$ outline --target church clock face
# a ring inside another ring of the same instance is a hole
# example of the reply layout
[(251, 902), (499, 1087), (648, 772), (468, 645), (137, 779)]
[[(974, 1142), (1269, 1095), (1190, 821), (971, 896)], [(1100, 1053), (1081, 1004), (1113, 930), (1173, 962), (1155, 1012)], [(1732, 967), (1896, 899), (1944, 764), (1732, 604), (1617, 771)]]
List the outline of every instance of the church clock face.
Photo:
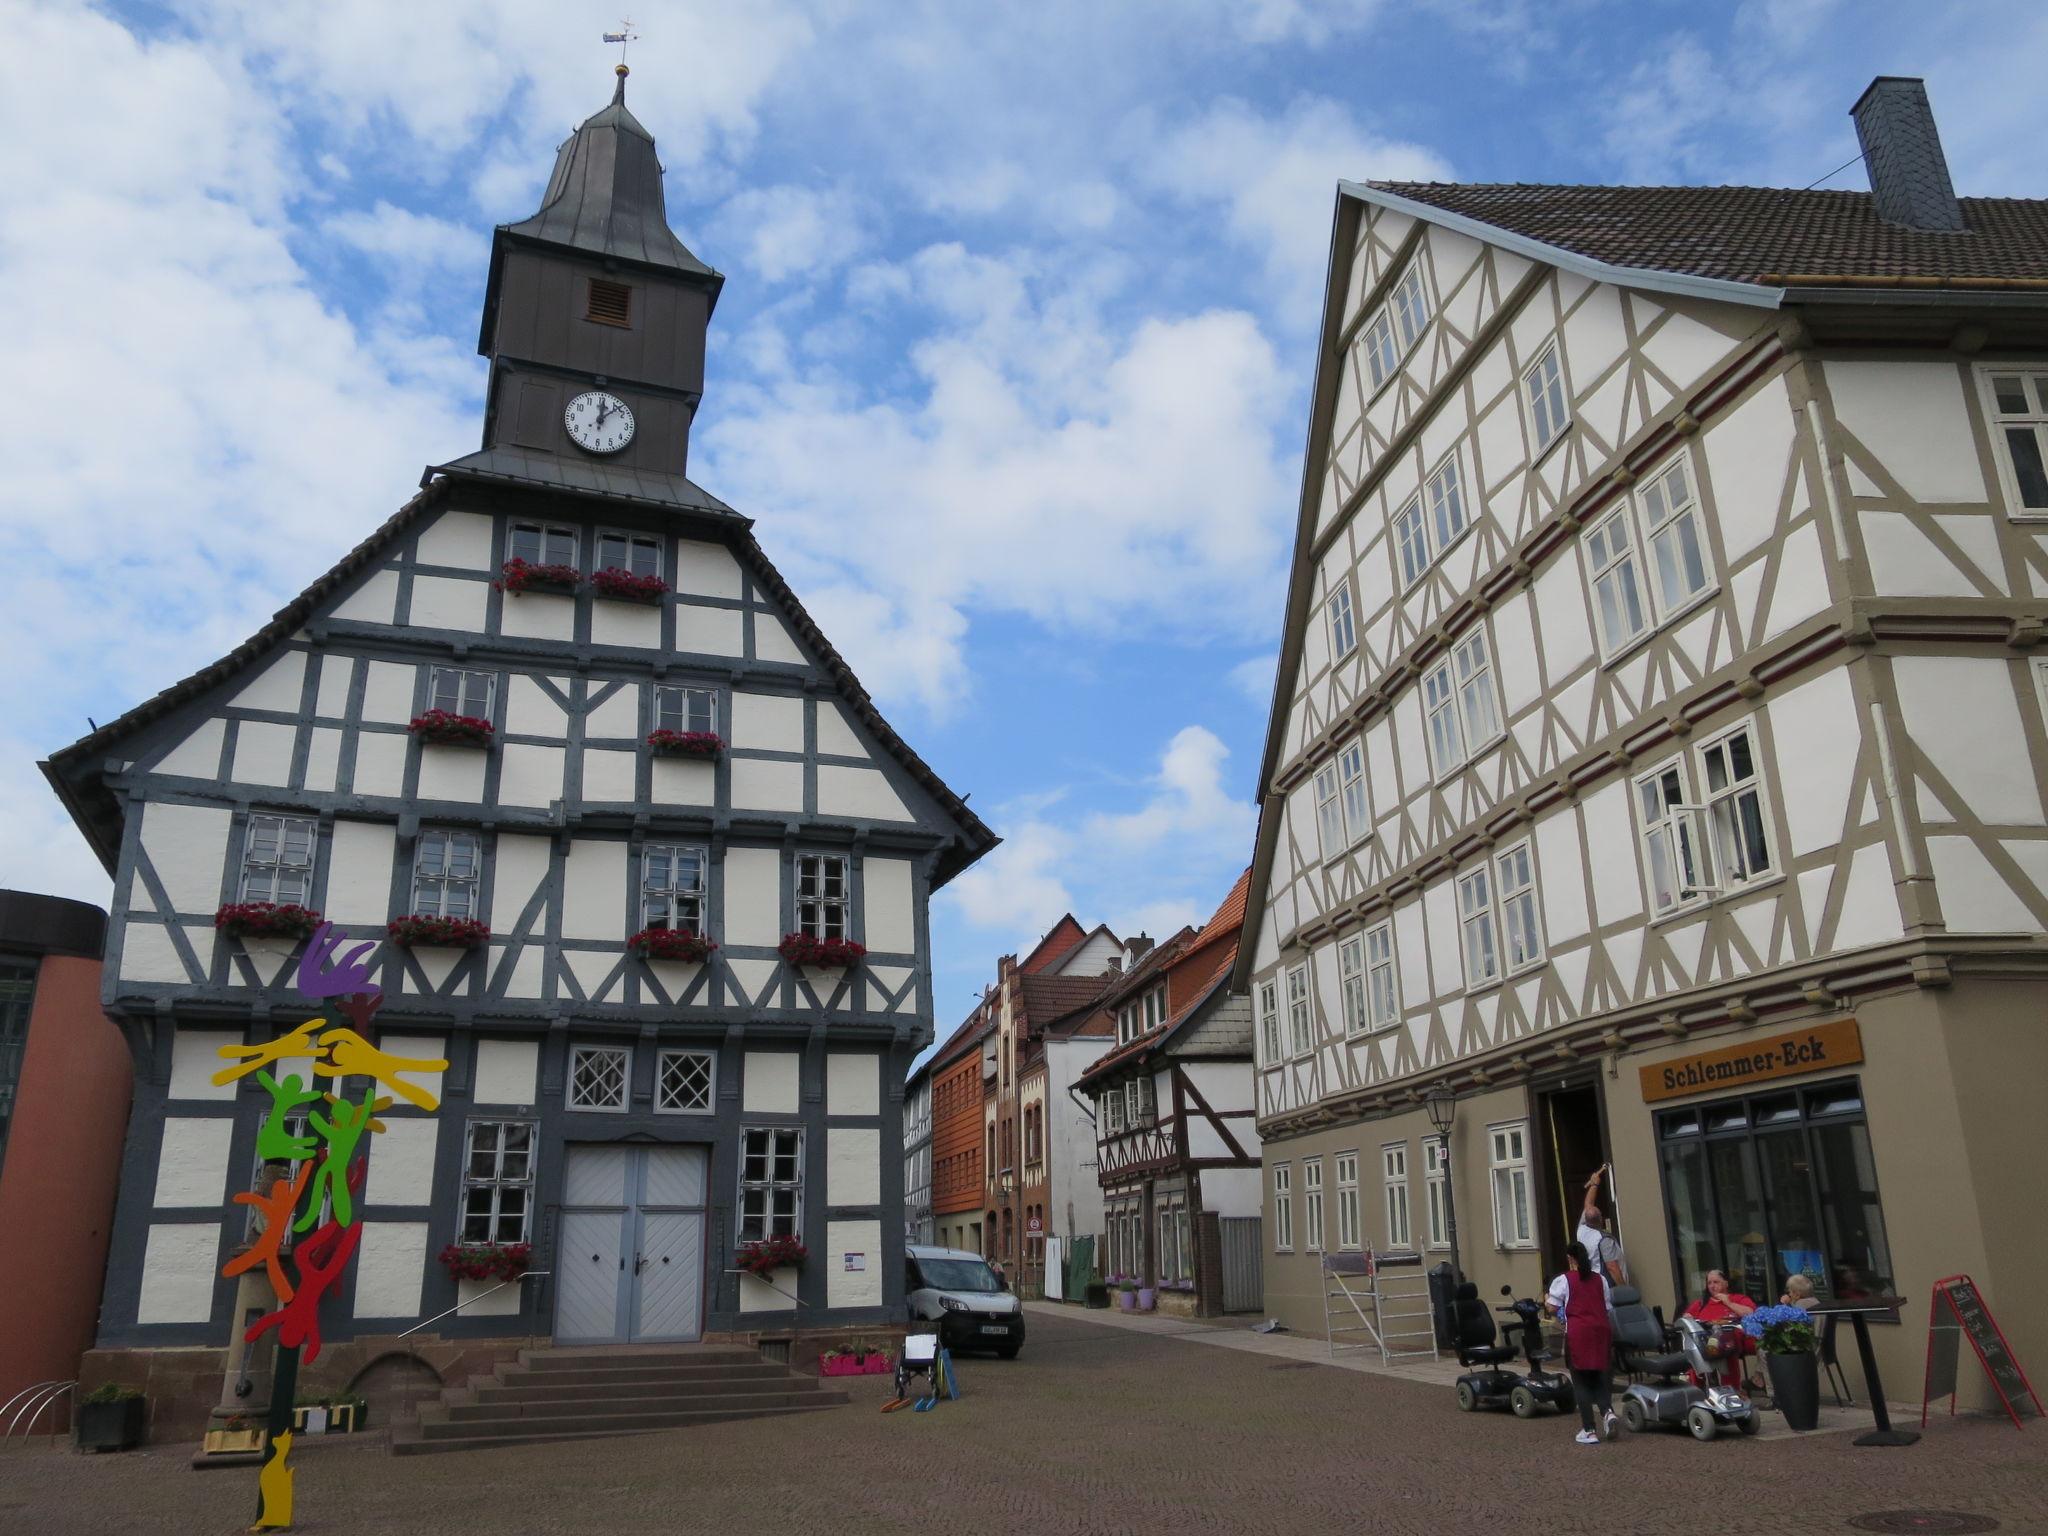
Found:
[(577, 445), (594, 454), (617, 453), (629, 444), (635, 432), (635, 420), (632, 410), (619, 398), (605, 390), (581, 393), (570, 401), (565, 413), (565, 427), (569, 436)]

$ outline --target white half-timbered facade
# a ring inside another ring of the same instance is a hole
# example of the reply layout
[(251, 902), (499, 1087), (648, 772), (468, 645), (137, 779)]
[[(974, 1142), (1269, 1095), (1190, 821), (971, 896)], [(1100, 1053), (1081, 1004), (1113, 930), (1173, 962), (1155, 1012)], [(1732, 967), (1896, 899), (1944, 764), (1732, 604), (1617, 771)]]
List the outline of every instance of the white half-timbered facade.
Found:
[[(2044, 1258), (1956, 1209), (1956, 1193), (2017, 1190), (2000, 1167), (2016, 1088), (2048, 1071), (2037, 1014), (2048, 911), (2048, 690), (2040, 648), (2048, 602), (2048, 204), (1971, 198), (1913, 182), (1941, 152), (1917, 81), (1878, 81), (1858, 107), (1875, 193), (1379, 184), (1341, 186), (1285, 637), (1266, 750), (1252, 909), (1238, 976), (1253, 998), (1266, 1178), (1268, 1311), (1314, 1327), (1328, 1223), (1304, 1221), (1304, 1173), (1344, 1167), (1372, 1247), (1424, 1247), (1476, 1278), (1528, 1287), (1553, 1274), (1594, 1170), (1646, 1295), (1680, 1305), (1716, 1267), (1773, 1303), (1791, 1272), (1809, 1272), (1823, 1297), (1926, 1289), (1958, 1269), (2019, 1284)], [(1418, 1101), (1439, 1086), (1457, 1096), (1448, 1146), (1433, 1135)]]

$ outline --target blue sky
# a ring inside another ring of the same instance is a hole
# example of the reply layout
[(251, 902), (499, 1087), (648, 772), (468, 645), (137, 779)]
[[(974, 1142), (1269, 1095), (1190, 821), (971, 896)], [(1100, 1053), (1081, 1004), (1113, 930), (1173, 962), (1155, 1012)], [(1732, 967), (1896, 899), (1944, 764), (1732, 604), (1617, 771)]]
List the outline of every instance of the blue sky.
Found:
[[(1336, 179), (1810, 183), (1855, 155), (1847, 109), (1874, 73), (1925, 74), (1961, 192), (2040, 196), (2048, 16), (2039, 6), (1449, 0), (1407, 4), (1290, 0), (1045, 0), (1031, 6), (763, 0), (642, 8), (628, 100), (662, 146), (672, 225), (728, 281), (715, 320), (692, 476), (755, 517), (762, 540), (906, 736), (1009, 841), (934, 906), (939, 1030), (965, 1014), (998, 953), (1027, 944), (1063, 911), (1157, 934), (1208, 914), (1252, 852), (1254, 777), (1265, 723)], [(34, 760), (231, 648), (409, 495), (421, 468), (475, 446), (485, 370), (473, 351), (489, 227), (533, 211), (559, 139), (609, 97), (616, 12), (561, 0), (239, 0), (97, 7), (0, 0), (0, 382), (0, 553), (13, 577), (0, 612), (0, 884), (106, 899), (105, 880), (34, 771)], [(1855, 165), (1826, 184), (1862, 188)]]

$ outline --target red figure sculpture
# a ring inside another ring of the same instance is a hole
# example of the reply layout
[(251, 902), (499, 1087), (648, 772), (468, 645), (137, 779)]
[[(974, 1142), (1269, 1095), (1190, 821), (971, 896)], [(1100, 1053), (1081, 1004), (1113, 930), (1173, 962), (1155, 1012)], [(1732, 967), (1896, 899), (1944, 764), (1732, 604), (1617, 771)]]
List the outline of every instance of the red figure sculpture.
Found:
[[(340, 1279), (360, 1239), (362, 1229), (360, 1220), (344, 1226), (332, 1219), (296, 1245), (294, 1256), (298, 1273), (298, 1285), (287, 1304), (256, 1322), (245, 1335), (245, 1342), (253, 1342), (273, 1327), (278, 1330), (278, 1343), (287, 1350), (305, 1344), (304, 1363), (316, 1361), (321, 1347), (318, 1307), (327, 1290)], [(351, 1193), (359, 1192), (366, 1173), (366, 1163), (359, 1161), (349, 1168), (346, 1183)]]

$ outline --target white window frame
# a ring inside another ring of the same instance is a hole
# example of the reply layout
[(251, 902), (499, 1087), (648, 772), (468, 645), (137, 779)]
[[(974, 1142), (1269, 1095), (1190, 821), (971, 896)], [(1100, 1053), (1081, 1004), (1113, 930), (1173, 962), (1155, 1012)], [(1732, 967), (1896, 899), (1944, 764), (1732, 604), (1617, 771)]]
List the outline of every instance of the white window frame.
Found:
[(1490, 863), (1483, 863), (1456, 878), (1460, 924), (1461, 952), (1467, 992), (1475, 992), (1499, 983), (1503, 976), (1498, 919), (1494, 902), (1493, 872)]
[[(631, 1106), (633, 1046), (571, 1042), (564, 1082), (564, 1108), (573, 1112), (618, 1114), (628, 1112)], [(591, 1056), (619, 1057), (618, 1102), (593, 1102), (580, 1098), (577, 1079), (582, 1059)]]
[(1424, 1138), (1425, 1196), (1428, 1246), (1433, 1250), (1448, 1248), (1447, 1160), (1444, 1145), (1436, 1136)]
[[(580, 568), (580, 529), (570, 525), (559, 525), (533, 520), (516, 520), (507, 526), (506, 562), (525, 557), (530, 565), (563, 564)], [(529, 538), (538, 557), (521, 556), (520, 548), (523, 536)], [(567, 543), (566, 558), (555, 558), (563, 552), (558, 547), (563, 540)]]
[(1525, 839), (1496, 855), (1494, 893), (1501, 916), (1502, 965), (1505, 975), (1513, 976), (1544, 964), (1546, 953), (1535, 874), (1532, 839)]
[[(2002, 364), (1979, 363), (1975, 371), (2008, 518), (2017, 521), (2048, 520), (2048, 504), (2032, 508), (2024, 502), (2010, 440), (2011, 435), (2030, 430), (2044, 467), (2048, 471), (2048, 364)], [(2016, 412), (2001, 409), (1996, 384), (1997, 378), (2020, 376), (2032, 387), (2032, 399), (2041, 409)]]
[[(1631, 779), (1631, 800), (1638, 827), (1640, 854), (1652, 921), (1702, 905), (1713, 894), (1705, 863), (1707, 841), (1703, 808), (1691, 802), (1690, 774), (1683, 753), (1666, 760)], [(1671, 876), (1669, 897), (1660, 892), (1660, 863)]]
[[(601, 529), (594, 538), (593, 570), (620, 569), (634, 575), (664, 577), (664, 541), (659, 535), (615, 529)], [(622, 564), (606, 559), (608, 543), (623, 544), (626, 561)], [(642, 570), (635, 562), (644, 553), (648, 558), (648, 569)]]
[(1355, 847), (1370, 834), (1372, 824), (1366, 785), (1366, 769), (1362, 736), (1340, 746), (1336, 758), (1340, 780), (1346, 843), (1347, 847)]
[[(1752, 716), (1701, 739), (1690, 751), (1665, 760), (1631, 779), (1631, 798), (1638, 828), (1640, 857), (1653, 922), (1782, 879), (1784, 871), (1774, 823), (1771, 777), (1757, 717)], [(1764, 844), (1766, 863), (1750, 869), (1746, 844), (1742, 850), (1744, 867), (1738, 871), (1729, 860), (1724, 840), (1743, 798), (1754, 796), (1756, 823)], [(1733, 767), (1732, 741), (1748, 737), (1752, 775), (1712, 788), (1708, 765), (1715, 751), (1726, 751), (1729, 768)], [(1659, 859), (1671, 870), (1672, 886), (1669, 900), (1659, 890)], [(1654, 815), (1648, 799), (1653, 792), (1659, 811)], [(1669, 799), (1673, 782), (1681, 800)]]
[(1124, 1094), (1122, 1085), (1114, 1085), (1103, 1092), (1099, 1100), (1102, 1107), (1102, 1129), (1105, 1136), (1121, 1135), (1124, 1130), (1123, 1118)]
[[(423, 828), (416, 838), (410, 884), (411, 914), (468, 920), (479, 919), (484, 864), (482, 835), (466, 829)], [(456, 852), (466, 849), (470, 856), (470, 872), (467, 876), (447, 873), (457, 867)], [(452, 891), (467, 887), (466, 910), (454, 910), (448, 898)], [(424, 872), (432, 850), (442, 849), (440, 874)], [(422, 899), (427, 888), (421, 881), (430, 881), (436, 898), (430, 902)]]
[(1291, 1057), (1307, 1056), (1313, 1049), (1313, 1017), (1310, 995), (1309, 964), (1305, 961), (1287, 971), (1288, 1042)]
[[(846, 855), (815, 852), (794, 854), (796, 932), (807, 937), (817, 939), (849, 939), (853, 937), (851, 861)], [(830, 866), (838, 866), (839, 894), (836, 898), (825, 894), (831, 888), (827, 876)], [(806, 898), (807, 865), (815, 894)], [(808, 922), (805, 915), (807, 905), (813, 909)], [(833, 931), (835, 914), (837, 931)]]
[[(781, 1235), (801, 1237), (803, 1230), (804, 1171), (804, 1132), (800, 1127), (745, 1125), (741, 1128), (738, 1176), (740, 1196), (735, 1210), (736, 1230), (740, 1243)], [(765, 1136), (765, 1179), (748, 1179), (749, 1137)], [(794, 1179), (776, 1178), (776, 1164), (784, 1138), (794, 1139)], [(787, 1232), (777, 1230), (780, 1219), (774, 1211), (776, 1192), (785, 1190), (793, 1192)], [(748, 1211), (750, 1192), (761, 1196), (759, 1217)], [(759, 1220), (759, 1230), (750, 1232), (749, 1225)]]
[(1337, 1152), (1335, 1156), (1335, 1169), (1338, 1243), (1339, 1251), (1358, 1251), (1361, 1247), (1358, 1151)]
[(718, 696), (717, 689), (687, 685), (658, 685), (654, 688), (652, 704), (653, 729), (667, 729), (685, 733), (698, 731), (716, 733), (718, 729)]
[[(1465, 500), (1458, 454), (1454, 448), (1431, 472), (1425, 486), (1429, 507), (1428, 529), (1435, 558), (1439, 558), (1462, 538), (1471, 525), (1470, 510)], [(1455, 517), (1455, 526), (1446, 528), (1447, 515)]]
[(1407, 1251), (1413, 1248), (1412, 1216), (1408, 1172), (1408, 1148), (1406, 1142), (1382, 1145), (1382, 1177), (1389, 1250)]
[[(1454, 448), (1430, 470), (1421, 487), (1404, 503), (1394, 517), (1394, 546), (1402, 591), (1412, 589), (1441, 557), (1464, 537), (1472, 525), (1472, 513), (1465, 496), (1458, 451)], [(1446, 527), (1447, 519), (1455, 519), (1455, 526)]]
[(431, 665), (428, 669), (426, 704), (427, 709), (441, 709), (453, 714), (490, 721), (494, 719), (495, 687), (498, 678), (494, 672), (450, 666)]
[(1363, 341), (1371, 384), (1371, 394), (1375, 395), (1390, 382), (1399, 370), (1402, 355), (1395, 338), (1393, 317), (1389, 307), (1383, 306), (1363, 331)]
[[(310, 907), (314, 895), (319, 845), (318, 818), (252, 811), (244, 828), (242, 864), (238, 884), (240, 902), (258, 901)], [(296, 857), (293, 844), (303, 839), (304, 859)], [(298, 895), (282, 894), (290, 881), (296, 884)]]
[(1368, 1027), (1364, 952), (1366, 943), (1361, 932), (1340, 940), (1338, 947), (1340, 975), (1340, 990), (1346, 1035), (1362, 1034)]
[(1305, 1251), (1315, 1253), (1325, 1252), (1324, 1191), (1322, 1157), (1307, 1157), (1302, 1160), (1304, 1216), (1303, 1238)]
[[(529, 1241), (540, 1139), (539, 1121), (518, 1117), (477, 1116), (466, 1121), (458, 1191), (458, 1208), (455, 1229), (458, 1241), (510, 1243)], [(524, 1177), (506, 1177), (505, 1170), (507, 1127), (524, 1127), (527, 1133)], [(492, 1172), (487, 1178), (473, 1173), (479, 1130), (495, 1127), (491, 1140)], [(489, 1209), (484, 1215), (485, 1236), (470, 1236), (471, 1192), (478, 1190), (490, 1190)], [(503, 1194), (508, 1188), (524, 1191), (516, 1231), (506, 1234)]]
[(1348, 847), (1344, 824), (1339, 765), (1333, 758), (1316, 771), (1313, 782), (1320, 853), (1326, 863), (1341, 857)]
[[(1708, 872), (1717, 896), (1755, 888), (1783, 875), (1783, 868), (1773, 827), (1772, 802), (1765, 755), (1757, 718), (1751, 717), (1701, 739), (1693, 748), (1694, 768), (1705, 819)], [(1740, 802), (1754, 796), (1755, 829), (1764, 844), (1763, 862), (1753, 866), (1747, 840), (1735, 839), (1736, 853), (1743, 867), (1738, 871), (1730, 854), (1731, 834), (1741, 827)], [(1733, 743), (1740, 737), (1747, 740), (1751, 771), (1747, 779), (1734, 779)], [(1720, 752), (1731, 776), (1728, 783), (1715, 786), (1710, 768), (1715, 753)]]
[[(1717, 588), (1717, 572), (1694, 471), (1688, 455), (1680, 449), (1640, 479), (1628, 499), (1641, 518), (1648, 585), (1661, 624), (1670, 622)], [(1675, 592), (1666, 589), (1667, 535), (1681, 543), (1689, 528), (1691, 549), (1699, 564), (1700, 576), (1698, 584)]]
[(1392, 922), (1387, 920), (1368, 929), (1365, 936), (1367, 987), (1367, 1012), (1370, 1029), (1379, 1030), (1398, 1026), (1401, 1020), (1401, 1006)]
[(1478, 758), (1500, 741), (1505, 734), (1489, 639), (1482, 624), (1463, 635), (1424, 676), (1422, 697), (1431, 760), (1439, 782)]
[(1432, 564), (1429, 541), (1427, 515), (1423, 506), (1422, 493), (1419, 489), (1394, 515), (1394, 544), (1401, 590), (1410, 590), (1426, 575)]
[(1279, 983), (1277, 975), (1259, 983), (1260, 1037), (1263, 1053), (1263, 1065), (1270, 1066), (1282, 1061), (1279, 1009)]
[[(1666, 626), (1707, 599), (1719, 588), (1719, 573), (1698, 492), (1698, 475), (1688, 453), (1681, 447), (1640, 478), (1631, 491), (1590, 522), (1579, 542), (1603, 661), (1611, 664), (1635, 648), (1647, 634)], [(1669, 557), (1674, 546), (1689, 547), (1699, 563), (1699, 583), (1671, 590), (1665, 576), (1680, 569)]]
[(1285, 1162), (1273, 1164), (1271, 1168), (1274, 1209), (1274, 1251), (1282, 1253), (1294, 1252), (1291, 1165)]
[[(697, 1048), (677, 1047), (663, 1047), (658, 1052), (654, 1085), (654, 1111), (659, 1114), (703, 1116), (716, 1114), (717, 1071), (715, 1051)], [(703, 1104), (697, 1107), (666, 1103), (668, 1066), (671, 1060), (693, 1058), (704, 1062)]]
[[(1523, 400), (1528, 419), (1531, 447), (1529, 458), (1532, 463), (1544, 456), (1566, 433), (1572, 420), (1569, 393), (1565, 386), (1560, 343), (1554, 337), (1523, 372), (1521, 378)], [(1554, 412), (1556, 420), (1546, 423), (1545, 416)]]
[(1654, 616), (1645, 587), (1630, 505), (1623, 497), (1609, 511), (1591, 524), (1581, 541), (1603, 658), (1611, 661), (1630, 649), (1655, 626)]
[[(687, 844), (656, 843), (644, 845), (641, 854), (641, 926), (703, 935), (707, 932), (709, 849)], [(694, 858), (694, 881), (688, 880), (687, 864)], [(662, 877), (661, 885), (654, 884), (658, 873)]]
[(1339, 581), (1325, 606), (1329, 627), (1333, 662), (1342, 660), (1357, 649), (1355, 612), (1350, 583), (1347, 578)]
[(1492, 1195), (1496, 1246), (1504, 1250), (1522, 1250), (1534, 1247), (1533, 1189), (1528, 1152), (1528, 1122), (1524, 1120), (1488, 1126), (1489, 1182)]
[(1421, 258), (1413, 259), (1394, 288), (1388, 306), (1395, 314), (1395, 327), (1403, 359), (1417, 345), (1427, 327), (1431, 314)]

